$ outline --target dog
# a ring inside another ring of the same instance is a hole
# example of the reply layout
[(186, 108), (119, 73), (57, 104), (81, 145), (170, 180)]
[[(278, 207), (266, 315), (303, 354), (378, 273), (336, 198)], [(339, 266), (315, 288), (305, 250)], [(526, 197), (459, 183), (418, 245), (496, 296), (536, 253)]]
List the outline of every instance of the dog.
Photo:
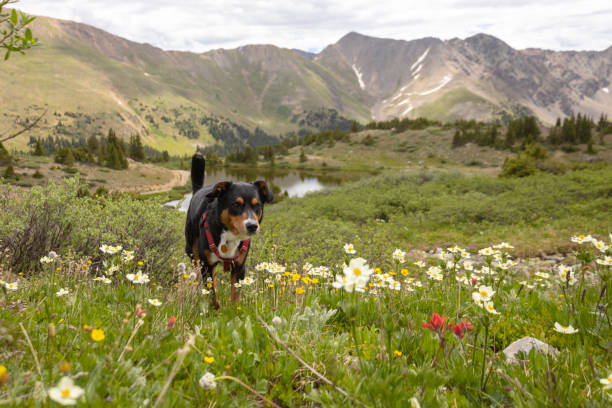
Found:
[(185, 228), (186, 244), (186, 252), (196, 267), (200, 265), (203, 281), (211, 280), (211, 304), (216, 309), (220, 308), (216, 290), (215, 266), (222, 262), (225, 271), (231, 271), (231, 302), (235, 304), (239, 301), (240, 291), (235, 284), (244, 279), (246, 259), (250, 248), (250, 238), (259, 232), (265, 204), (273, 201), (273, 195), (265, 181), (260, 180), (252, 183), (225, 181), (219, 182), (212, 186), (204, 187), (205, 175), (205, 161), (202, 155), (198, 153), (192, 157), (191, 176), (193, 195), (188, 209)]

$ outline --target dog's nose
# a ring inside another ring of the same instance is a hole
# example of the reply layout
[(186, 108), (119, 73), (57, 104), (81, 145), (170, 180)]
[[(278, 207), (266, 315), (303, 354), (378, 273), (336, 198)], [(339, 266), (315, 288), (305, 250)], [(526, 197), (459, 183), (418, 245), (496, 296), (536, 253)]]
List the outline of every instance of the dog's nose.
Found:
[(254, 234), (257, 232), (258, 228), (258, 224), (255, 222), (247, 222), (246, 225), (246, 227), (248, 234)]

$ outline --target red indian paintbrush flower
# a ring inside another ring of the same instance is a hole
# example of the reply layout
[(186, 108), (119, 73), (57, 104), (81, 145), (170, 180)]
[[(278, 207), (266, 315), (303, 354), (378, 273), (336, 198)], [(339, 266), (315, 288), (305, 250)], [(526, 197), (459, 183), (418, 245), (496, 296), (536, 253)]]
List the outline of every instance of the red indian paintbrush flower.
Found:
[(146, 316), (146, 310), (142, 308), (138, 305), (136, 307), (136, 313), (138, 317), (142, 317)]
[(441, 316), (437, 313), (433, 313), (430, 319), (430, 323), (423, 323), (421, 326), (429, 329), (441, 335), (444, 331), (446, 327), (446, 316)]
[(453, 332), (459, 339), (463, 338), (465, 332), (473, 329), (473, 325), (464, 318), (462, 322), (458, 324), (449, 324)]
[(174, 326), (177, 320), (175, 316), (171, 316), (167, 323), (167, 327), (168, 329), (172, 329)]

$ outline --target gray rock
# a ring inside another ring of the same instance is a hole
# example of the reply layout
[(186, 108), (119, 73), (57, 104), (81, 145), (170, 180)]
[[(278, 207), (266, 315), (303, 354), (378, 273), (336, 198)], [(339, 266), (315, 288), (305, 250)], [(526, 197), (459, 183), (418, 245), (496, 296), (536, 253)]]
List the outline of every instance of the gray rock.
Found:
[(559, 351), (550, 345), (535, 338), (526, 336), (514, 342), (504, 349), (503, 352), (506, 357), (506, 362), (512, 364), (518, 364), (519, 360), (515, 356), (518, 352), (523, 352), (527, 355), (532, 349), (555, 357), (559, 354)]

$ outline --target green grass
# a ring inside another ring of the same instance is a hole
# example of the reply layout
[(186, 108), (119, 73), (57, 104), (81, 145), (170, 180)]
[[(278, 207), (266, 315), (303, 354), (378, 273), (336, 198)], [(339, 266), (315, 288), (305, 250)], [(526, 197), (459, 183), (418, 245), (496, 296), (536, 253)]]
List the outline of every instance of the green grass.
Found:
[[(127, 43), (108, 34), (39, 16), (32, 28), (41, 45), (29, 51), (25, 57), (17, 55), (5, 63), (0, 74), (0, 98), (7, 102), (0, 120), (0, 128), (7, 128), (16, 116), (33, 115), (48, 106), (47, 122), (28, 135), (46, 136), (58, 122), (53, 112), (82, 112), (107, 119), (98, 121), (104, 134), (112, 126), (121, 138), (138, 132), (150, 146), (176, 154), (193, 152), (195, 145), (208, 146), (214, 142), (205, 129), (200, 127), (201, 137), (197, 141), (178, 136), (178, 130), (160, 121), (160, 115), (153, 115), (160, 125), (159, 129), (154, 128), (128, 103), (137, 99), (152, 108), (162, 101), (168, 109), (186, 111), (195, 109), (208, 116), (222, 117), (253, 130), (258, 127), (274, 135), (297, 130), (297, 126), (288, 120), (288, 115), (279, 115), (277, 109), (280, 103), (286, 104), (288, 110), (300, 112), (338, 106), (338, 97), (347, 108), (345, 114), (363, 121), (370, 120), (367, 102), (340, 85), (339, 78), (322, 66), (299, 56), (290, 50), (266, 46), (247, 47), (241, 50), (219, 50), (205, 54), (178, 52), (170, 54), (143, 44)], [(27, 137), (21, 137), (9, 143), (11, 147), (26, 149)], [(118, 118), (117, 112), (124, 116), (124, 122)]]
[[(148, 406), (184, 406), (265, 406), (261, 398), (238, 383), (236, 379), (280, 406), (303, 407), (338, 407), (362, 404), (371, 407), (405, 407), (409, 399), (416, 398), (422, 407), (453, 406), (605, 406), (611, 396), (598, 381), (610, 374), (611, 333), (609, 308), (596, 309), (612, 300), (609, 290), (599, 299), (603, 282), (610, 283), (610, 269), (594, 262), (604, 256), (591, 244), (571, 244), (570, 235), (588, 232), (609, 244), (612, 168), (570, 172), (563, 176), (539, 175), (519, 180), (472, 178), (441, 172), (380, 176), (266, 207), (262, 234), (253, 240), (247, 271), (254, 284), (242, 286), (242, 300), (235, 306), (229, 302), (229, 276), (218, 271), (221, 311), (210, 309), (204, 283), (176, 271), (182, 245), (183, 216), (159, 208), (159, 198), (134, 202), (128, 197), (108, 199), (77, 198), (78, 185), (51, 187), (47, 192), (34, 190), (28, 206), (4, 196), (0, 240), (25, 227), (19, 207), (34, 215), (60, 211), (58, 220), (94, 220), (79, 237), (104, 237), (102, 242), (135, 251), (135, 259), (125, 262), (92, 246), (80, 248), (79, 239), (65, 239), (59, 249), (62, 260), (42, 265), (36, 261), (42, 255), (30, 255), (42, 270), (8, 268), (11, 249), (1, 259), (0, 280), (19, 283), (17, 291), (0, 291), (0, 364), (7, 368), (6, 384), (0, 385), (0, 403), (12, 406), (54, 406), (44, 392), (69, 375), (84, 390), (83, 405)], [(505, 271), (493, 262), (494, 276), (471, 271), (456, 257), (455, 267), (422, 250), (459, 245), (468, 249), (477, 270), (491, 260), (477, 256), (477, 250), (504, 240), (517, 248), (503, 250), (519, 263)], [(332, 274), (343, 274), (342, 263), (359, 256), (381, 272), (364, 293), (347, 293), (329, 286), (333, 278), (305, 273), (304, 263), (327, 266)], [(508, 364), (500, 350), (523, 336), (534, 336), (560, 350), (557, 358), (535, 353), (523, 357), (526, 366)], [(475, 326), (461, 341), (446, 330), (441, 353), (439, 337), (422, 326), (434, 312), (444, 315), (454, 324), (465, 318)], [(475, 289), (454, 279), (471, 273), (496, 291), (491, 300), (500, 315), (488, 314), (471, 300)], [(173, 229), (164, 241), (155, 241), (155, 247), (168, 252), (169, 259), (153, 267), (143, 241), (151, 228)], [(555, 263), (529, 263), (517, 258), (542, 252), (564, 251), (566, 259)], [(575, 264), (576, 285), (564, 287), (558, 279), (558, 263)], [(277, 274), (256, 270), (261, 261), (283, 264), (287, 272)], [(131, 284), (126, 275), (139, 270), (147, 272), (152, 281), (144, 285)], [(202, 390), (197, 381), (208, 371), (217, 377), (215, 390)], [(92, 279), (118, 264), (108, 286)], [(430, 266), (442, 267), (442, 281), (431, 280), (424, 272)], [(400, 284), (400, 291), (375, 285), (385, 272), (388, 286), (391, 278)], [(579, 329), (577, 334), (560, 334), (553, 329), (555, 322)], [(402, 265), (391, 258), (396, 247), (408, 252)], [(343, 252), (344, 243), (353, 242), (357, 253), (349, 256)], [(103, 330), (105, 338), (98, 342), (92, 338), (92, 329)], [(547, 279), (533, 275), (540, 269), (552, 274)], [(70, 294), (56, 297), (59, 288), (67, 288)], [(427, 262), (422, 269), (412, 263), (418, 259)], [(161, 301), (159, 308), (147, 302), (154, 298)], [(172, 315), (177, 319), (172, 329), (167, 326)], [(137, 316), (137, 307), (146, 309), (146, 315)]]
[(451, 121), (465, 118), (467, 115), (463, 112), (457, 111), (453, 113), (453, 109), (457, 109), (457, 105), (470, 105), (471, 116), (477, 116), (477, 113), (483, 113), (485, 117), (497, 108), (494, 104), (464, 88), (457, 88), (445, 93), (433, 102), (421, 106), (417, 108), (415, 115), (429, 118), (434, 120)]

